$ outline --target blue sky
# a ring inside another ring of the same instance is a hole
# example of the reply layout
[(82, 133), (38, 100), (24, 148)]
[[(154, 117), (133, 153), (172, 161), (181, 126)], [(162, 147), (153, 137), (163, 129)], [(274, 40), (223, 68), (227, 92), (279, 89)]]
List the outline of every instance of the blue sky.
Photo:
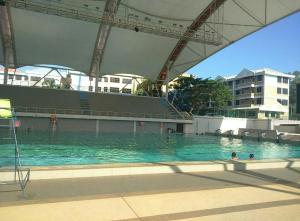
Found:
[(243, 68), (252, 69), (257, 69), (267, 67), (284, 72), (291, 72), (296, 70), (300, 70), (300, 11), (263, 29), (248, 36), (220, 51), (194, 67), (187, 72), (193, 74), (199, 77), (211, 77), (213, 78), (219, 75), (227, 76), (239, 73)]

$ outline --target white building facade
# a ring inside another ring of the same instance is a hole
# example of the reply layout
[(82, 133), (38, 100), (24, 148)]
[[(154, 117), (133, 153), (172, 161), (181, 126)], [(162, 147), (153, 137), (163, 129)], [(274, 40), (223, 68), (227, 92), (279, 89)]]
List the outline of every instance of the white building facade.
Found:
[[(53, 69), (50, 73), (44, 70), (40, 72), (33, 69), (28, 71), (21, 71), (13, 69), (9, 69), (8, 74), (8, 85), (27, 86), (47, 87), (46, 81), (47, 82), (53, 81), (55, 85), (59, 86), (61, 83), (61, 79), (66, 77), (68, 74), (71, 78), (71, 89), (73, 90), (95, 92), (95, 78), (76, 71), (68, 70)], [(145, 80), (145, 79), (137, 75), (125, 74), (118, 74), (114, 75), (105, 75), (100, 77), (98, 81), (98, 92), (111, 93), (117, 93), (134, 94), (137, 88), (138, 84)], [(4, 68), (0, 69), (0, 84), (3, 84), (4, 80)]]
[(289, 89), (290, 81), (294, 76), (267, 68), (263, 68), (265, 69), (253, 70), (244, 69), (237, 75), (226, 77), (217, 76), (217, 79), (221, 79), (226, 81), (232, 93), (233, 100), (228, 104), (232, 109), (240, 112), (239, 116), (243, 116), (249, 118), (253, 118), (264, 119), (269, 118), (284, 119), (288, 119), (289, 115)]

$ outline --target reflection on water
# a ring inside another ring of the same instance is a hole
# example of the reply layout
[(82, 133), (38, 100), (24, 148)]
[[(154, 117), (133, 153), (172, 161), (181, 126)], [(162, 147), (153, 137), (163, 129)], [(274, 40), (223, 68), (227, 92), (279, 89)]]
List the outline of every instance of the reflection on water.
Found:
[[(232, 151), (236, 151), (239, 159), (248, 159), (250, 153), (254, 154), (256, 159), (266, 159), (283, 158), (300, 157), (300, 145), (284, 144), (279, 144), (268, 142), (261, 142), (220, 137), (210, 136), (177, 135), (143, 134), (101, 134), (96, 137), (94, 134), (86, 134), (82, 133), (78, 134), (72, 133), (68, 133), (52, 136), (46, 133), (37, 133), (23, 134), (19, 133), (18, 137), (21, 150), (22, 161), (24, 165), (53, 165), (86, 164), (120, 163), (155, 162), (188, 161), (223, 160), (230, 159)], [(1, 140), (0, 147), (0, 165), (12, 165), (14, 161), (14, 144), (4, 143)]]

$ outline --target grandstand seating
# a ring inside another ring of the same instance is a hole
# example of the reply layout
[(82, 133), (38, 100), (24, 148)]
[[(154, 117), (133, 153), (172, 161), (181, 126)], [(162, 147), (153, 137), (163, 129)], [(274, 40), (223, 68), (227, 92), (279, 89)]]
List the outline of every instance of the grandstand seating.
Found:
[[(11, 99), (13, 107), (17, 107), (17, 111), (23, 112), (24, 108), (19, 107), (36, 108), (41, 108), (35, 112), (40, 112), (43, 108), (56, 109), (56, 110), (63, 109), (71, 110), (74, 112), (66, 112), (69, 113), (76, 113), (96, 115), (123, 116), (127, 116), (165, 118), (181, 118), (175, 109), (163, 98), (146, 97), (125, 95), (126, 94), (98, 93), (84, 92), (64, 90), (60, 90), (40, 88), (13, 86), (8, 86), (0, 85), (0, 98), (7, 98)], [(57, 113), (61, 113), (58, 110)]]

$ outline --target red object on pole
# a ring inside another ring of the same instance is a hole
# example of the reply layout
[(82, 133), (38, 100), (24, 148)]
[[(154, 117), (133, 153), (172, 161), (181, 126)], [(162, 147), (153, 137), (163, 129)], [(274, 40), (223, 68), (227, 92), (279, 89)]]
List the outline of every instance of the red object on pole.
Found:
[(17, 128), (21, 126), (21, 121), (20, 120), (16, 120), (15, 123), (15, 127), (17, 127)]

